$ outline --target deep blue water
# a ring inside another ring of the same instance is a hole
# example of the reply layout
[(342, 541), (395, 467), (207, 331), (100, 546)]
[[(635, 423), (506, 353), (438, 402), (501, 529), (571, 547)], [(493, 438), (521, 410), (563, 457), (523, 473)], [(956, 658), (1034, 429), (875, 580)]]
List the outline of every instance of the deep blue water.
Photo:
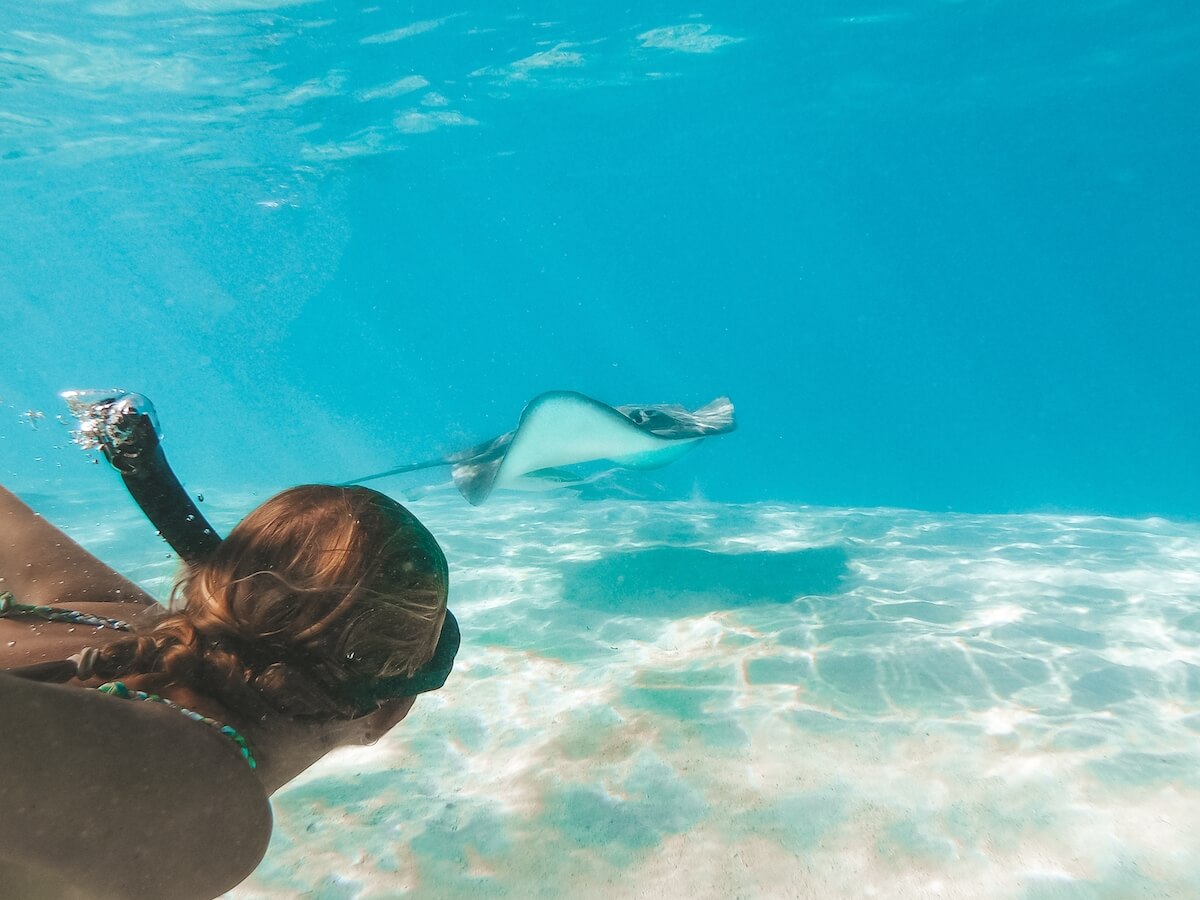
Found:
[(0, 477), (34, 491), (97, 478), (48, 419), (37, 432), (17, 419), (28, 408), (58, 415), (60, 389), (114, 384), (145, 392), (159, 405), (171, 457), (187, 480), (210, 489), (342, 478), (451, 450), (511, 428), (526, 400), (546, 389), (576, 389), (613, 403), (735, 401), (741, 428), (657, 476), (667, 496), (985, 511), (1058, 509), (1199, 516), (1200, 285), (1200, 7), (1188, 2), (947, 2), (676, 5), (526, 4), (477, 8), (267, 0), (73, 0), (0, 10), (0, 325), (5, 341), (0, 383)]

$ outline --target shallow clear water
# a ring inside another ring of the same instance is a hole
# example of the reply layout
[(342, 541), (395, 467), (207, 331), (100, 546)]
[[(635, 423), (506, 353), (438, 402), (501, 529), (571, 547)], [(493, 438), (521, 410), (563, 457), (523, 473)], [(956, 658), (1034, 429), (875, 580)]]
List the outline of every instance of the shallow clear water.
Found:
[(662, 470), (599, 484), (583, 498), (500, 493), (476, 510), (429, 474), (379, 483), (412, 505), (447, 548), (464, 645), (453, 679), (377, 747), (334, 755), (276, 797), (277, 833), (264, 864), (231, 898), (578, 896), (1185, 897), (1196, 893), (1200, 711), (1200, 296), (1200, 117), (1200, 7), (1191, 2), (816, 2), (750, 9), (744, 4), (527, 4), (454, 9), (327, 0), (56, 0), (0, 10), (0, 479), (104, 558), (164, 597), (175, 563), (108, 472), (70, 445), (59, 390), (120, 385), (154, 399), (177, 473), (222, 530), (283, 485), (335, 480), (455, 451), (513, 428), (526, 401), (544, 390), (575, 389), (611, 403), (735, 401), (740, 427)]
[[(338, 897), (862, 896), (1039, 898), (1188, 896), (1200, 879), (1195, 847), (1200, 812), (1200, 528), (1157, 519), (1127, 520), (1088, 516), (955, 516), (899, 510), (676, 502), (517, 500), (473, 510), (449, 493), (411, 504), (442, 540), (452, 564), (452, 601), (466, 638), (458, 667), (444, 691), (422, 698), (408, 720), (375, 747), (338, 752), (275, 796), (277, 831), (265, 862), (231, 898)], [(146, 560), (144, 524), (134, 512), (97, 524), (63, 504), (53, 510), (73, 533), (162, 593), (174, 562)], [(246, 495), (207, 509), (222, 526), (261, 499)]]

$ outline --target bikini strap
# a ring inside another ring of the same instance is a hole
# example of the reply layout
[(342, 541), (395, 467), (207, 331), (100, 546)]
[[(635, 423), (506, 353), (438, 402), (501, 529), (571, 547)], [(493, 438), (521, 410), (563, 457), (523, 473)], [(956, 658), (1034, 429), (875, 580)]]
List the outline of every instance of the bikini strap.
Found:
[(216, 729), (235, 744), (240, 754), (251, 769), (256, 769), (257, 763), (249, 743), (236, 729), (180, 705), (159, 695), (130, 689), (121, 681), (113, 681), (101, 685), (96, 689), (102, 693), (123, 699), (155, 702), (171, 707), (191, 719)]
[(30, 616), (53, 622), (66, 622), (97, 627), (106, 627), (122, 631), (134, 631), (133, 626), (119, 619), (89, 614), (67, 608), (48, 606), (41, 606), (18, 603), (11, 592), (5, 591), (0, 594), (0, 618), (23, 616)]
[[(94, 666), (99, 654), (98, 648), (86, 647), (79, 652), (65, 659), (39, 663), (4, 670), (6, 674), (30, 680), (51, 683), (63, 683), (75, 678), (85, 682), (94, 676)], [(48, 621), (60, 621), (132, 632), (132, 626), (122, 620), (87, 614), (74, 610), (45, 606), (37, 606), (18, 603), (11, 591), (0, 592), (0, 618), (14, 618), (20, 616), (32, 616)]]

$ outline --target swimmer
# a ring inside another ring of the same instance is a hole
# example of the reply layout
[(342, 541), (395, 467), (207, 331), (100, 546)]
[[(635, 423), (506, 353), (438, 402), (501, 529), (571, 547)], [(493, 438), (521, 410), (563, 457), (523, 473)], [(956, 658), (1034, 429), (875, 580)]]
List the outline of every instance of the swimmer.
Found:
[(337, 747), (372, 744), (409, 714), (417, 693), (442, 686), (458, 644), (458, 626), (447, 610), (448, 565), (435, 539), (404, 506), (369, 488), (310, 485), (288, 489), (255, 509), (208, 555), (187, 566), (173, 593), (172, 612), (78, 545), (4, 488), (0, 488), (0, 884), (6, 897), (37, 898), (212, 898), (234, 887), (253, 871), (265, 853), (272, 827), (269, 796)]

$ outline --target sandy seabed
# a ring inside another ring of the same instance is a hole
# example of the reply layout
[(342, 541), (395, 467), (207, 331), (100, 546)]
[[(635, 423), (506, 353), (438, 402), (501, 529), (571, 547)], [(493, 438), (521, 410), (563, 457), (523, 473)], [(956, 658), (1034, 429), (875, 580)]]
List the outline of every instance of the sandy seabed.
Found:
[[(228, 898), (688, 897), (815, 897), (1124, 898), (1194, 896), (1200, 877), (1200, 526), (1165, 521), (1046, 515), (984, 516), (772, 505), (494, 498), (484, 509), (469, 508), (456, 496), (433, 496), (410, 505), (441, 539), (452, 565), (452, 601), (465, 641), (448, 687), (419, 701), (409, 719), (375, 747), (338, 751), (275, 796), (276, 834), (263, 864)], [(162, 595), (173, 562), (136, 555), (133, 515), (76, 525), (76, 536)], [(222, 527), (258, 500), (246, 496), (217, 510)]]

